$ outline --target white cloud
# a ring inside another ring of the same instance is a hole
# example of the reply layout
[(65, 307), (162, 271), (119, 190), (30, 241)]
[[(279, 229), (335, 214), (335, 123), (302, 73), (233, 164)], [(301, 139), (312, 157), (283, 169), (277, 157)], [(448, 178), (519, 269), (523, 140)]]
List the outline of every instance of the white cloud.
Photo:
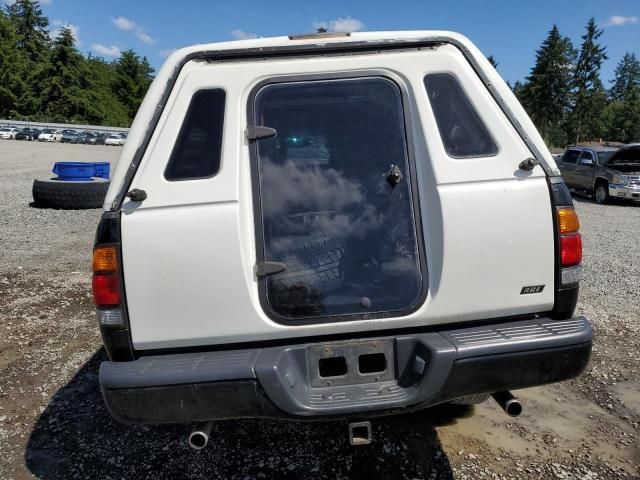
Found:
[(142, 28), (138, 28), (134, 33), (142, 42), (146, 44), (151, 45), (157, 42), (157, 39), (152, 38), (152, 37), (145, 32)]
[(174, 48), (172, 49), (161, 50), (159, 53), (161, 57), (166, 58), (178, 49)]
[(79, 27), (73, 24), (64, 21), (58, 20), (54, 20), (52, 23), (53, 29), (49, 31), (49, 37), (53, 40), (57, 38), (61, 32), (63, 28), (68, 28), (71, 32), (74, 38), (76, 44), (79, 46), (81, 45), (79, 34)]
[(356, 19), (349, 16), (345, 17), (340, 17), (334, 20), (328, 22), (324, 21), (320, 22), (313, 22), (313, 28), (316, 30), (321, 28), (325, 29), (329, 31), (338, 32), (353, 32), (365, 29), (365, 26), (363, 22), (357, 19)]
[(136, 22), (123, 16), (119, 16), (111, 19), (112, 22), (118, 29), (126, 31), (132, 31), (137, 38), (141, 41), (146, 44), (151, 45), (157, 42), (157, 39), (153, 38), (145, 31), (143, 27), (139, 26)]
[(116, 45), (107, 46), (100, 44), (92, 44), (91, 49), (100, 55), (108, 57), (118, 57), (122, 54), (120, 50)]
[(122, 30), (129, 31), (130, 31), (134, 30), (137, 26), (137, 24), (133, 21), (125, 17), (119, 16), (120, 17), (113, 18), (111, 19), (113, 24), (118, 28)]
[(635, 16), (626, 16), (612, 15), (604, 24), (604, 26), (620, 26), (630, 24), (635, 24), (639, 22), (639, 17)]
[(257, 34), (253, 33), (246, 32), (240, 29), (235, 29), (230, 32), (230, 33), (233, 38), (237, 40), (252, 39), (257, 38)]

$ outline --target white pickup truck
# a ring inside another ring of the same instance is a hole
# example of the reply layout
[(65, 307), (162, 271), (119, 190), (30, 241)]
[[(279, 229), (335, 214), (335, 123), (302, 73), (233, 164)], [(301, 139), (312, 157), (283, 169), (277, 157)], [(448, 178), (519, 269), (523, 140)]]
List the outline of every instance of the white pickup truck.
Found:
[(99, 325), (110, 360), (101, 364), (100, 382), (107, 407), (117, 420), (132, 423), (200, 423), (190, 438), (195, 449), (205, 445), (211, 420), (247, 417), (306, 419), (346, 417), (358, 421), (349, 429), (352, 444), (368, 443), (371, 433), (365, 417), (425, 408), (445, 402), (475, 402), (493, 396), (509, 414), (518, 414), (522, 407), (508, 391), (575, 378), (585, 368), (591, 352), (592, 330), (586, 318), (573, 316), (581, 273), (582, 250), (578, 219), (554, 160), (515, 96), (478, 49), (463, 36), (445, 31), (325, 33), (192, 46), (172, 53), (156, 77), (136, 117), (113, 176), (95, 240), (93, 290)]

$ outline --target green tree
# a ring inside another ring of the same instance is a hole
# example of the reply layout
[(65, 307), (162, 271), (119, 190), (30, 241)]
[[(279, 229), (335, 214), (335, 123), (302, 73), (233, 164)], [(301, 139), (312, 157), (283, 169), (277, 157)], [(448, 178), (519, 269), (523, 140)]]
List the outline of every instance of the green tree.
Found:
[(487, 55), (487, 59), (492, 66), (493, 66), (496, 70), (499, 64), (493, 55), (489, 55), (488, 57)]
[(88, 94), (92, 86), (87, 74), (84, 63), (84, 59), (75, 47), (74, 37), (70, 29), (65, 27), (61, 31), (55, 40), (47, 67), (42, 72), (41, 83), (42, 87), (40, 96), (41, 100), (39, 111), (54, 121), (73, 122), (86, 120), (90, 110), (90, 105)]
[(514, 91), (525, 107), (547, 144), (562, 145), (566, 143), (566, 137), (561, 126), (570, 107), (573, 67), (576, 53), (571, 42), (568, 38), (561, 35), (557, 26), (553, 25), (546, 38), (536, 53), (536, 61), (524, 85), (515, 84)]
[(0, 10), (0, 116), (5, 118), (16, 115), (16, 111), (19, 100), (25, 89), (25, 84), (23, 79), (24, 67), (24, 59), (17, 47), (17, 36), (12, 23), (4, 13)]
[(611, 99), (615, 101), (623, 101), (638, 88), (640, 88), (640, 63), (634, 53), (626, 53), (617, 65), (612, 83), (613, 84), (609, 92)]
[(597, 25), (593, 16), (586, 25), (586, 32), (582, 37), (583, 41), (574, 74), (574, 106), (568, 125), (571, 136), (577, 142), (583, 139), (600, 139), (605, 132), (605, 126), (603, 122), (603, 112), (607, 102), (605, 90), (600, 79), (600, 70), (603, 62), (607, 59), (606, 48), (600, 45), (597, 41), (603, 32)]
[(640, 64), (635, 55), (627, 53), (617, 65), (609, 94), (611, 102), (605, 109), (603, 117), (608, 139), (627, 143), (640, 141)]
[(128, 114), (130, 119), (134, 118), (137, 111), (152, 80), (153, 70), (146, 57), (140, 58), (133, 50), (129, 49), (122, 52), (121, 56), (117, 61), (115, 65), (116, 78), (113, 87), (114, 92), (119, 101), (127, 108)]
[(14, 26), (17, 37), (17, 45), (26, 55), (28, 59), (34, 62), (40, 62), (46, 59), (50, 43), (47, 29), (49, 25), (49, 20), (43, 13), (38, 1), (30, 0), (17, 0), (6, 7), (9, 18)]
[(118, 99), (114, 93), (112, 87), (116, 80), (116, 73), (114, 64), (106, 62), (103, 58), (89, 56), (86, 60), (86, 66), (89, 78), (93, 79), (93, 87), (89, 93), (89, 98), (92, 109), (91, 114), (87, 121), (112, 126), (128, 127), (131, 123), (128, 110)]

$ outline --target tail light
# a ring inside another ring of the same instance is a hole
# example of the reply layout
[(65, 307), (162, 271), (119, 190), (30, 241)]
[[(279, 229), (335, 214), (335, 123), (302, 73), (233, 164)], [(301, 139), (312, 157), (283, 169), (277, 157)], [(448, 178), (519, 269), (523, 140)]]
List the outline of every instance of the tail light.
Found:
[(119, 307), (121, 303), (120, 281), (119, 277), (116, 246), (101, 246), (94, 249), (93, 259), (92, 263), (93, 269), (93, 276), (92, 285), (94, 304), (99, 308), (108, 308)]
[(560, 238), (561, 264), (563, 268), (575, 266), (580, 264), (582, 260), (582, 248), (581, 235), (578, 233), (570, 235), (562, 235)]
[(121, 265), (120, 238), (120, 217), (118, 213), (112, 212), (104, 213), (97, 230), (92, 262), (93, 277), (92, 282), (93, 299), (96, 306), (96, 313), (105, 348), (110, 358), (114, 361), (134, 360), (134, 356), (129, 330), (123, 280), (123, 273)]
[[(572, 206), (556, 207), (556, 213), (559, 237), (560, 265), (563, 272), (565, 268), (573, 267), (579, 267), (582, 260), (582, 240), (579, 231), (579, 222), (577, 214)], [(580, 279), (573, 281), (574, 283)]]
[(556, 237), (556, 280), (554, 304), (554, 308), (551, 314), (552, 318), (561, 319), (572, 317), (577, 301), (579, 289), (579, 283), (582, 277), (582, 238), (579, 232), (580, 226), (578, 216), (574, 208), (570, 192), (560, 177), (549, 177), (554, 214)]
[(93, 297), (95, 305), (100, 308), (109, 307), (117, 307), (121, 305), (120, 284), (117, 274), (113, 273), (109, 273), (105, 274), (95, 274), (92, 281)]

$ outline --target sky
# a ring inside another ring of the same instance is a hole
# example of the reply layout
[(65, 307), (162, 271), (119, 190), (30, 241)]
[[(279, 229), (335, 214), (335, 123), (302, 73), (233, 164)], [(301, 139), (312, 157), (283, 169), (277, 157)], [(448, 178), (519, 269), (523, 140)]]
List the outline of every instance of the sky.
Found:
[(50, 20), (53, 33), (63, 25), (71, 25), (81, 50), (109, 60), (116, 58), (122, 50), (131, 48), (148, 59), (157, 70), (171, 51), (182, 46), (243, 38), (262, 37), (310, 32), (321, 26), (338, 31), (359, 31), (434, 29), (453, 30), (466, 35), (487, 55), (493, 55), (499, 63), (498, 70), (505, 79), (511, 82), (525, 79), (535, 60), (535, 53), (554, 23), (578, 48), (588, 19), (593, 16), (604, 31), (600, 41), (606, 46), (609, 58), (602, 67), (602, 78), (607, 87), (616, 65), (625, 52), (640, 54), (640, 1), (636, 0), (534, 0), (504, 0), (392, 1), (370, 0), (366, 1), (326, 0), (322, 2), (279, 0), (264, 1), (240, 0), (183, 0), (179, 2), (158, 0), (41, 0), (43, 10)]

